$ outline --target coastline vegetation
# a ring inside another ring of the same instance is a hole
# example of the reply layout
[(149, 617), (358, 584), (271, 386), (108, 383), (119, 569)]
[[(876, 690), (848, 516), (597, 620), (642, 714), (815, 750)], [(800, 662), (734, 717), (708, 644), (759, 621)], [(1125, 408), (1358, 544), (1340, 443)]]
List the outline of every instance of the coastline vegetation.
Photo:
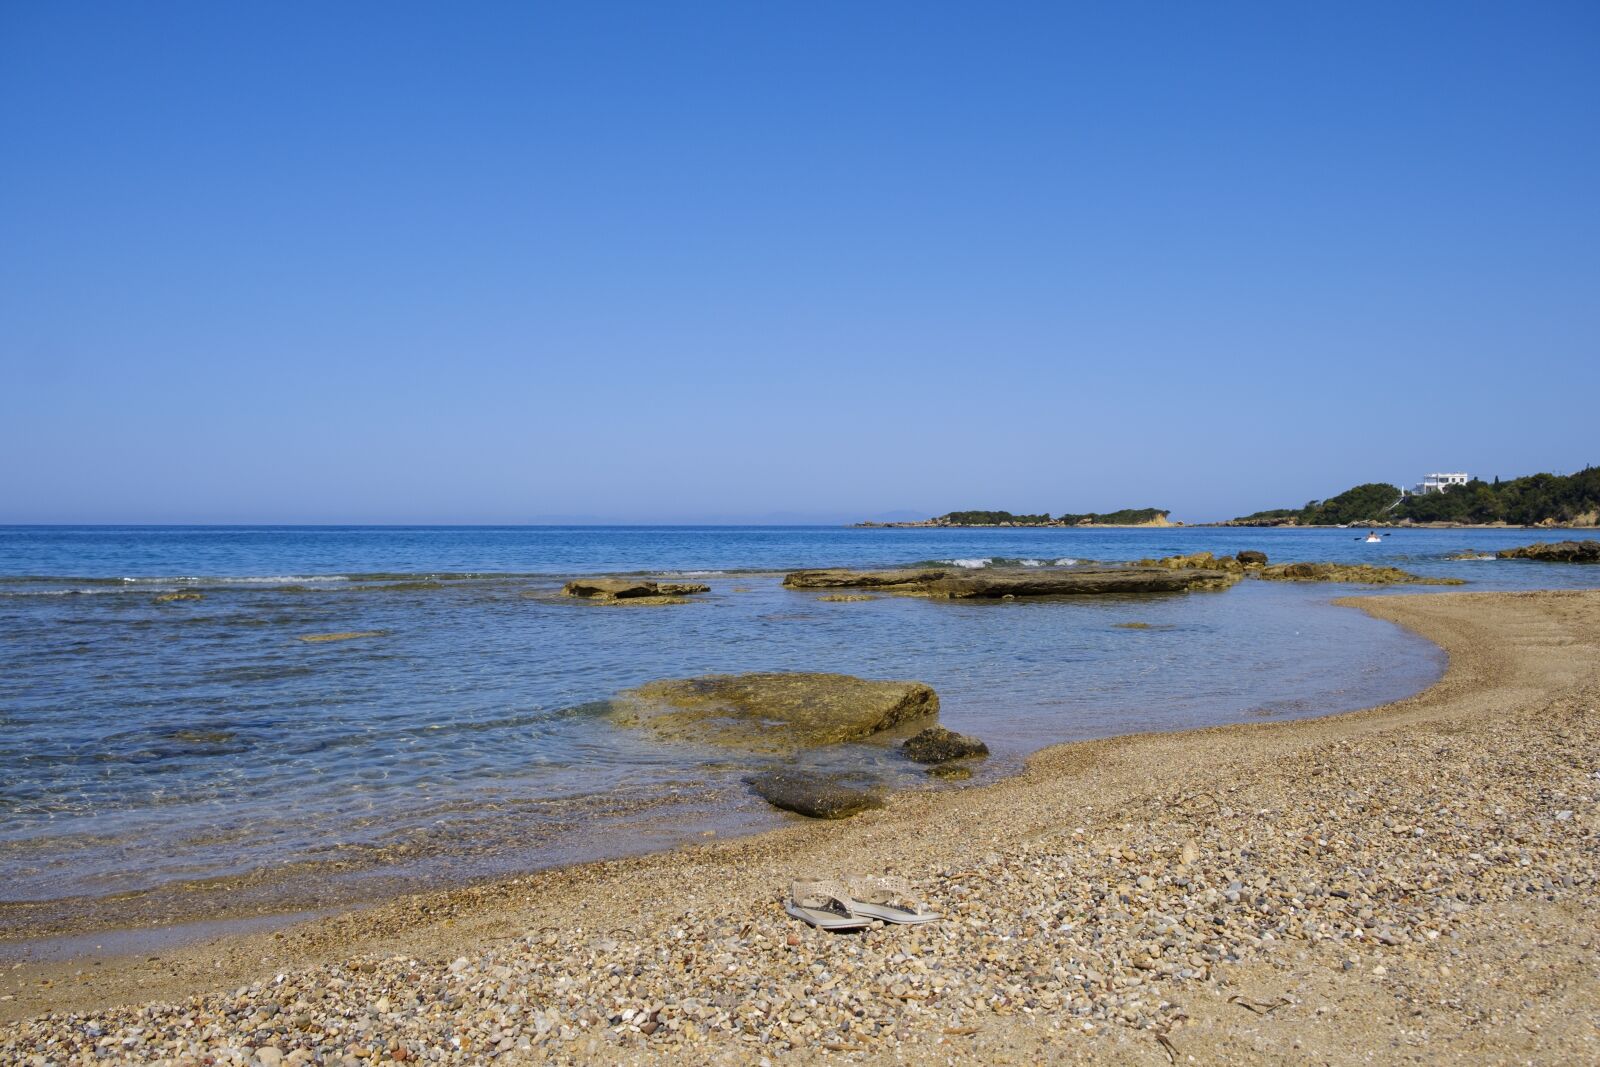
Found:
[(1503, 481), (1475, 479), (1436, 493), (1408, 494), (1388, 483), (1366, 483), (1323, 501), (1312, 500), (1303, 507), (1265, 510), (1231, 520), (1229, 525), (1330, 525), (1387, 522), (1535, 525), (1600, 525), (1600, 467), (1591, 466), (1571, 475), (1536, 474)]
[(1139, 509), (1123, 509), (1108, 513), (1066, 513), (1053, 517), (1049, 513), (1031, 514), (1016, 514), (1002, 510), (969, 510), (953, 511), (922, 523), (895, 524), (890, 525), (987, 526), (1038, 526), (1135, 525), (1163, 524), (1170, 513), (1168, 509), (1143, 508)]

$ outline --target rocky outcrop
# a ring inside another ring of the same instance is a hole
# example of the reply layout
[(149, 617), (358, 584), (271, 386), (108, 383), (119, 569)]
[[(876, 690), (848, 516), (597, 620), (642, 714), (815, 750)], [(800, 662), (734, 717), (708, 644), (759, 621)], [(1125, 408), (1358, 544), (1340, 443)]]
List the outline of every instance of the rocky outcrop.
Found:
[(783, 587), (799, 589), (834, 588), (885, 588), (919, 584), (943, 578), (953, 572), (947, 570), (922, 568), (879, 571), (864, 571), (841, 569), (806, 570), (789, 573), (783, 580)]
[(1546, 562), (1581, 563), (1600, 563), (1600, 540), (1569, 541), (1536, 543), (1517, 548), (1499, 551), (1496, 556), (1503, 559), (1525, 559)]
[(928, 764), (939, 764), (963, 759), (985, 757), (990, 753), (987, 745), (979, 739), (954, 732), (942, 726), (934, 726), (923, 730), (905, 742), (901, 748), (907, 757), (916, 762)]
[(879, 572), (838, 570), (795, 572), (786, 577), (783, 584), (791, 588), (879, 588), (891, 593), (946, 599), (1003, 599), (1029, 597), (1183, 592), (1227, 587), (1240, 578), (1242, 569), (1235, 566), (1235, 572), (1206, 569), (1175, 569), (1164, 567), (1092, 568), (1056, 571), (1036, 568), (988, 569), (981, 572), (914, 570)]
[(754, 792), (775, 807), (812, 818), (836, 820), (850, 817), (865, 810), (884, 807), (885, 792), (882, 786), (874, 783), (863, 783), (859, 777), (838, 773), (785, 769), (774, 769), (754, 775), (746, 780)]
[(1217, 557), (1208, 550), (1185, 555), (1177, 555), (1155, 559), (1141, 559), (1134, 565), (1141, 567), (1159, 567), (1171, 570), (1190, 570), (1195, 569), (1218, 570), (1236, 574), (1244, 569), (1242, 562), (1231, 556)]
[(652, 580), (587, 578), (569, 581), (562, 588), (562, 596), (606, 602), (632, 599), (685, 596), (708, 592), (711, 587), (698, 583), (659, 583)]
[(1271, 565), (1257, 571), (1255, 576), (1266, 580), (1385, 584), (1462, 585), (1465, 581), (1455, 578), (1426, 578), (1392, 567), (1365, 564), (1317, 563), (1304, 562)]
[(621, 725), (649, 729), (665, 740), (706, 743), (751, 751), (781, 753), (857, 740), (897, 725), (937, 714), (939, 699), (932, 688), (919, 682), (868, 680), (840, 674), (812, 673), (756, 673), (655, 681), (623, 693), (610, 703), (610, 715)]
[(1235, 557), (1240, 564), (1247, 567), (1258, 566), (1265, 566), (1268, 562), (1268, 557), (1266, 553), (1255, 550), (1242, 550)]

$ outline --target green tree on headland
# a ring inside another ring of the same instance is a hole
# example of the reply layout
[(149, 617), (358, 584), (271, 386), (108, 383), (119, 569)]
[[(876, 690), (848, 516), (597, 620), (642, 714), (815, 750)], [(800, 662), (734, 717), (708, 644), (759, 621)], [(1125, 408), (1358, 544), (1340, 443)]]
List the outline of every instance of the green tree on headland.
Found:
[(1004, 511), (966, 510), (952, 512), (940, 517), (942, 521), (955, 525), (997, 525), (1005, 523), (1017, 525), (1040, 525), (1052, 522), (1049, 514), (1017, 515)]
[(950, 525), (1050, 525), (1135, 525), (1154, 522), (1170, 513), (1167, 509), (1146, 508), (1142, 509), (1124, 509), (1110, 513), (1067, 513), (1054, 518), (1047, 514), (1014, 514), (1007, 511), (989, 510), (966, 510), (947, 513), (933, 521)]
[(1383, 520), (1402, 497), (1401, 489), (1388, 483), (1367, 483), (1355, 487), (1327, 500), (1309, 505), (1302, 513), (1301, 524), (1312, 525), (1338, 525)]
[(1166, 509), (1145, 508), (1143, 509), (1124, 509), (1108, 513), (1064, 513), (1056, 518), (1059, 523), (1070, 525), (1140, 525), (1156, 521), (1158, 517), (1164, 517), (1170, 512)]
[(1242, 524), (1336, 525), (1378, 521), (1444, 522), (1466, 524), (1506, 523), (1526, 526), (1542, 523), (1593, 523), (1600, 510), (1600, 467), (1589, 467), (1568, 477), (1544, 473), (1503, 481), (1497, 477), (1492, 483), (1477, 479), (1441, 492), (1403, 496), (1395, 486), (1380, 482), (1358, 486), (1325, 501), (1313, 501), (1300, 509), (1275, 509), (1258, 512), (1232, 521)]
[(1400, 516), (1419, 522), (1446, 522), (1472, 524), (1499, 522), (1521, 525), (1531, 525), (1544, 522), (1567, 523), (1586, 520), (1592, 522), (1595, 514), (1600, 511), (1600, 467), (1588, 467), (1572, 475), (1562, 476), (1544, 473), (1491, 483), (1476, 479), (1441, 492), (1411, 496), (1397, 510)]

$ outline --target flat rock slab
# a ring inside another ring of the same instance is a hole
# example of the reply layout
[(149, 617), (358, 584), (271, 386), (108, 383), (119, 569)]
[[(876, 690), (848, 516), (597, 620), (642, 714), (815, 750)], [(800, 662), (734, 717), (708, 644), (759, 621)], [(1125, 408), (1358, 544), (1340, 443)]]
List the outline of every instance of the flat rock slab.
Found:
[(1032, 573), (994, 573), (946, 578), (925, 583), (914, 590), (918, 595), (950, 599), (996, 599), (1031, 597), (1171, 593), (1228, 588), (1238, 580), (1239, 574), (1207, 569), (1129, 568), (1040, 574)]
[(620, 725), (647, 728), (666, 740), (708, 743), (749, 751), (782, 753), (861, 739), (904, 722), (936, 715), (939, 704), (933, 688), (913, 681), (873, 681), (840, 674), (795, 672), (708, 676), (651, 682), (621, 694), (611, 702), (610, 714)]
[(1241, 576), (1218, 569), (1178, 569), (1154, 566), (1046, 571), (1037, 569), (987, 570), (981, 573), (937, 570), (909, 570), (880, 572), (839, 570), (794, 572), (785, 577), (784, 585), (791, 588), (879, 588), (892, 593), (946, 599), (995, 599), (1050, 596), (1165, 593), (1227, 588)]
[(882, 808), (885, 804), (885, 789), (876, 783), (863, 783), (859, 777), (836, 773), (783, 769), (774, 769), (757, 774), (746, 779), (753, 791), (775, 807), (812, 818), (825, 819), (843, 819), (872, 808)]
[(953, 573), (949, 570), (924, 568), (875, 571), (829, 569), (800, 571), (787, 574), (782, 584), (786, 587), (806, 589), (823, 588), (883, 588), (916, 584), (947, 577)]
[[(562, 589), (562, 596), (606, 602), (631, 599), (680, 597), (708, 592), (709, 586), (698, 583), (659, 583), (654, 581), (630, 579), (578, 579), (567, 582)], [(679, 602), (674, 600), (662, 602)]]
[(1580, 541), (1570, 540), (1558, 542), (1537, 543), (1497, 552), (1498, 559), (1526, 559), (1549, 562), (1600, 563), (1600, 540), (1590, 540)]
[(1425, 578), (1393, 567), (1365, 564), (1309, 563), (1302, 562), (1270, 565), (1256, 571), (1255, 576), (1265, 580), (1333, 582), (1370, 584), (1403, 584), (1460, 585), (1466, 583), (1460, 578)]

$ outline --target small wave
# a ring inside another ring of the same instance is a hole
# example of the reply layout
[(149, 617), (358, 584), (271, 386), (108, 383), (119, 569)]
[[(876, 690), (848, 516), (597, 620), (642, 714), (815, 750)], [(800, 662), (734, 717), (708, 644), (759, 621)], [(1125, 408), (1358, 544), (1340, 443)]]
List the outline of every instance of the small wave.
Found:
[(176, 576), (154, 577), (123, 577), (118, 580), (122, 583), (132, 585), (164, 585), (202, 583), (218, 585), (291, 584), (347, 582), (350, 578), (344, 575), (329, 575), (291, 576)]
[(684, 570), (682, 571), (666, 571), (656, 572), (659, 577), (676, 578), (711, 577), (724, 575), (728, 572), (720, 570)]
[(945, 559), (934, 561), (939, 564), (967, 569), (980, 569), (992, 567), (1029, 567), (1072, 566), (1081, 563), (1079, 559), (1067, 557), (1050, 559), (997, 557), (962, 559)]

